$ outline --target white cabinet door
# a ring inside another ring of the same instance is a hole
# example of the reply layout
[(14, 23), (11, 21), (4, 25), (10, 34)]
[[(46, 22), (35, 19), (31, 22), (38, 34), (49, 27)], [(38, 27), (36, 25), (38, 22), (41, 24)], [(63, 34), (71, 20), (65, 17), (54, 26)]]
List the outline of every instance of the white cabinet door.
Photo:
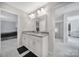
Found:
[(35, 54), (39, 56), (42, 56), (42, 43), (41, 38), (36, 37), (38, 38), (35, 39)]
[(34, 46), (34, 36), (29, 36), (29, 40), (28, 38), (29, 44), (29, 50), (33, 52), (35, 47)]
[(28, 49), (29, 45), (29, 36), (27, 35), (23, 35), (22, 41), (23, 45), (27, 47)]
[(25, 44), (28, 49), (29, 46), (29, 40), (27, 39), (29, 39), (28, 35), (26, 35), (25, 40)]

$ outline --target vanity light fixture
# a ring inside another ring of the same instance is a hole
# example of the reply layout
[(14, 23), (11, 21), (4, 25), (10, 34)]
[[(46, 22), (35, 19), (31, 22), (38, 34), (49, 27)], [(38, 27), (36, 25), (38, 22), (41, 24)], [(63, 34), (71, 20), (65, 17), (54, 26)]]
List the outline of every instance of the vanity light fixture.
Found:
[(44, 12), (45, 11), (44, 8), (41, 8), (41, 12)]
[(40, 15), (41, 11), (39, 10), (37, 10), (37, 14)]
[[(37, 16), (38, 16), (38, 17), (46, 14), (47, 13), (45, 9), (46, 8), (39, 8), (41, 9), (37, 10), (37, 12), (31, 13), (29, 16), (31, 19), (35, 18)], [(37, 15), (35, 14), (37, 13)]]
[(39, 9), (41, 10), (37, 10), (38, 17), (39, 16), (41, 16), (46, 14), (46, 12), (44, 8)]
[(43, 8), (41, 8), (41, 12), (42, 14), (46, 14), (46, 10)]
[(43, 8), (39, 9), (41, 10), (37, 10), (37, 12), (38, 16), (42, 16), (45, 12)]
[(28, 16), (32, 19), (35, 18), (35, 14), (33, 13)]

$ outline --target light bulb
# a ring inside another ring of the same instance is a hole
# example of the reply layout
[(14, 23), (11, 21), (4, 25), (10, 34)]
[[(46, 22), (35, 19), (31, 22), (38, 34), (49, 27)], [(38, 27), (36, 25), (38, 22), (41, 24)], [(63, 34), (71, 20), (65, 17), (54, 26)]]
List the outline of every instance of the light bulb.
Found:
[(45, 11), (44, 8), (41, 8), (41, 11)]
[(42, 14), (46, 14), (46, 12), (44, 8), (41, 8), (41, 12)]
[(58, 30), (59, 29), (55, 28), (55, 32), (58, 32)]
[(40, 10), (37, 10), (37, 13), (40, 14)]
[(31, 14), (28, 16), (32, 19), (35, 18), (35, 14)]

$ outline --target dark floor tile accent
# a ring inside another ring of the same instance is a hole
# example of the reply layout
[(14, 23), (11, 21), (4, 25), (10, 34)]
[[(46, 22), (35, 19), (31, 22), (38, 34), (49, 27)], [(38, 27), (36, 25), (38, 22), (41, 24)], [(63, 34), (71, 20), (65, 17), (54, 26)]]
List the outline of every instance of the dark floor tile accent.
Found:
[(30, 52), (25, 55), (22, 57), (37, 57), (34, 53)]
[(1, 33), (1, 38), (7, 37), (16, 36), (17, 36), (17, 32), (10, 32), (8, 33)]
[(19, 53), (20, 54), (21, 54), (26, 51), (29, 50), (24, 46), (18, 48), (17, 49)]

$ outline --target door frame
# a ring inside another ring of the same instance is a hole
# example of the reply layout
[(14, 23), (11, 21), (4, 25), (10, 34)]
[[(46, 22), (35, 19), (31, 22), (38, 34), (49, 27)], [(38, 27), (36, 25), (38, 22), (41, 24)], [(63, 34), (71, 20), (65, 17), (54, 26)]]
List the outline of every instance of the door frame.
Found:
[[(0, 56), (1, 54), (1, 18), (0, 20)], [(0, 9), (0, 16), (1, 14), (1, 7)]]

